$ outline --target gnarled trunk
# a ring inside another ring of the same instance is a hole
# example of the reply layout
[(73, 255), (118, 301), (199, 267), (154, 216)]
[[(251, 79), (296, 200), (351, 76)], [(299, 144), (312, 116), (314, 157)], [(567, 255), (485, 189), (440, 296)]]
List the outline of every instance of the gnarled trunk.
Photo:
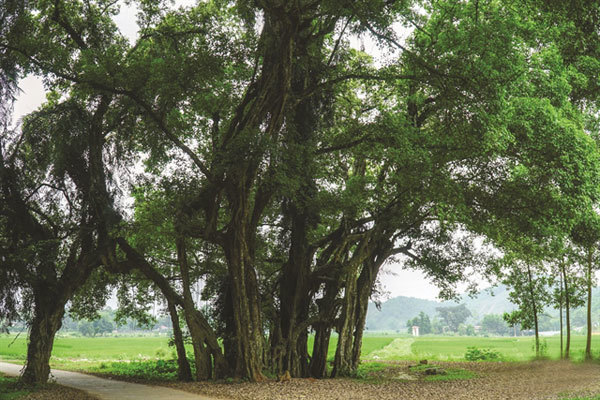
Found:
[(281, 359), (277, 367), (279, 374), (288, 371), (293, 377), (307, 377), (309, 373), (308, 363), (307, 340), (308, 335), (307, 328), (301, 323), (307, 320), (309, 313), (309, 307), (310, 303), (308, 283), (310, 268), (310, 252), (306, 235), (307, 225), (306, 216), (295, 209), (291, 211), (293, 220), (292, 224), (291, 243), (288, 262), (284, 266), (282, 272), (282, 279), (280, 285), (280, 306), (277, 341), (274, 345), (278, 353), (277, 357)]
[(26, 383), (31, 384), (39, 384), (46, 383), (49, 377), (50, 370), (49, 361), (51, 356), (55, 335), (62, 325), (62, 319), (64, 315), (64, 309), (66, 302), (55, 299), (55, 296), (36, 296), (33, 321), (30, 327), (26, 366), (21, 379)]
[(355, 275), (357, 271), (351, 271), (348, 275), (346, 279), (344, 288), (345, 292), (340, 321), (338, 328), (338, 341), (334, 361), (333, 371), (331, 377), (347, 376), (351, 375), (353, 371), (352, 354), (354, 324), (356, 313), (357, 279)]
[(252, 264), (253, 258), (245, 236), (246, 228), (245, 223), (238, 223), (229, 231), (224, 247), (231, 283), (231, 296), (236, 339), (236, 363), (234, 369), (236, 376), (249, 378), (253, 381), (262, 381), (266, 379), (262, 373), (263, 365), (263, 344), (264, 340), (261, 315), (260, 303), (256, 273)]
[(365, 325), (368, 302), (377, 273), (385, 258), (385, 250), (382, 246), (389, 243), (377, 235), (368, 235), (362, 239), (355, 249), (349, 265), (356, 265), (355, 269), (348, 271), (344, 288), (345, 292), (340, 325), (338, 329), (338, 342), (332, 376), (347, 376), (353, 374), (359, 366), (362, 343), (363, 330)]
[(327, 357), (332, 329), (330, 325), (326, 324), (320, 324), (315, 327), (315, 336), (312, 355), (309, 366), (311, 375), (316, 378), (327, 378)]
[(316, 378), (327, 378), (327, 359), (331, 335), (338, 307), (335, 300), (339, 291), (339, 282), (328, 282), (325, 286), (323, 298), (317, 300), (317, 305), (319, 310), (319, 314), (326, 317), (321, 321), (313, 325), (315, 332), (315, 336), (312, 355), (309, 365), (311, 375)]

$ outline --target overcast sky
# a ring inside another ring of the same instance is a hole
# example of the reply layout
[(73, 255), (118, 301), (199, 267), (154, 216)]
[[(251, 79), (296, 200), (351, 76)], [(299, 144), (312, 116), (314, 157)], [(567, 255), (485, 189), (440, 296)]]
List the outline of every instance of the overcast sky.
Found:
[[(435, 300), (439, 290), (427, 281), (424, 275), (417, 271), (405, 270), (398, 264), (386, 264), (385, 270), (390, 272), (384, 272), (379, 276), (385, 291), (389, 293), (387, 297), (406, 296)], [(18, 95), (13, 114), (13, 127), (22, 116), (35, 110), (45, 101), (45, 94), (42, 81), (39, 77), (28, 76), (19, 82), (19, 86), (22, 92)], [(138, 27), (136, 23), (136, 11), (134, 7), (121, 4), (121, 13), (114, 19), (121, 31), (131, 42), (135, 41), (137, 35)], [(358, 40), (359, 45), (366, 47), (368, 53), (378, 53), (378, 49), (370, 48), (372, 44), (367, 40)], [(190, 0), (181, 0), (176, 3), (184, 5), (194, 3)]]

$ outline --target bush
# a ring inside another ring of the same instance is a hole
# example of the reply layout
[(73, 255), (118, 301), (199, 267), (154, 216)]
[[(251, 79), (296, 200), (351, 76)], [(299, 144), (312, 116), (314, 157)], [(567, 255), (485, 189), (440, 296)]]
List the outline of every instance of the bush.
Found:
[(481, 360), (488, 361), (496, 361), (501, 359), (501, 356), (499, 352), (488, 348), (480, 349), (476, 347), (468, 347), (465, 355), (465, 359), (469, 361), (477, 361)]
[(104, 374), (115, 375), (125, 377), (146, 380), (154, 380), (173, 381), (177, 379), (177, 364), (176, 360), (158, 360), (154, 361), (150, 360), (144, 361), (121, 362), (103, 363), (95, 370)]
[(156, 350), (155, 354), (157, 358), (162, 359), (166, 357), (167, 353), (166, 349), (160, 348)]

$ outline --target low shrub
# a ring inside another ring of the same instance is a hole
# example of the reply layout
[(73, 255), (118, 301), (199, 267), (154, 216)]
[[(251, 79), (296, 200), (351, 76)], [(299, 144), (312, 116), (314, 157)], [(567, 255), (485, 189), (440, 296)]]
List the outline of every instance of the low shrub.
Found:
[(487, 348), (480, 349), (474, 346), (472, 347), (468, 347), (465, 355), (465, 359), (469, 361), (481, 361), (479, 360), (488, 361), (497, 361), (501, 359), (501, 355), (498, 351)]
[(172, 381), (177, 379), (177, 362), (174, 360), (162, 360), (160, 359), (155, 361), (151, 360), (127, 362), (120, 362), (102, 363), (97, 367), (95, 372), (106, 374), (115, 375), (130, 378), (148, 380), (161, 380)]

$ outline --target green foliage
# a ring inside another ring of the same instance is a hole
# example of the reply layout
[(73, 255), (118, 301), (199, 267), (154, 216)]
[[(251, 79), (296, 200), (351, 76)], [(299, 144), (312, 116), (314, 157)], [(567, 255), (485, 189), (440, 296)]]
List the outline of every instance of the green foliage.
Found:
[[(548, 344), (547, 339), (541, 339), (539, 343), (539, 353), (536, 357), (540, 359), (544, 359), (548, 358)], [(535, 352), (535, 344), (532, 344), (532, 351)]]
[(441, 319), (450, 330), (456, 333), (460, 324), (464, 323), (469, 316), (471, 316), (471, 312), (466, 308), (465, 304), (461, 304), (453, 307), (439, 307), (435, 309), (439, 314)]
[[(127, 378), (146, 380), (150, 380), (173, 381), (177, 380), (177, 360), (167, 360), (159, 359), (157, 360), (117, 362), (102, 363), (97, 367), (90, 368), (90, 371)], [(193, 360), (189, 360), (191, 365), (193, 366)]]
[(113, 323), (104, 316), (100, 318), (93, 321), (87, 321), (83, 320), (79, 322), (78, 327), (79, 332), (84, 336), (89, 336), (94, 337), (97, 335), (102, 335), (107, 333), (111, 333), (115, 327), (114, 327)]
[[(357, 2), (286, 3), (205, 1), (186, 8), (169, 8), (166, 2), (140, 2), (140, 32), (132, 44), (121, 35), (114, 21), (119, 4), (102, 1), (61, 1), (39, 1), (1, 11), (0, 66), (6, 66), (11, 79), (29, 72), (42, 76), (50, 93), (47, 104), (24, 120), (23, 135), (0, 133), (0, 251), (11, 256), (0, 274), (0, 319), (11, 321), (31, 309), (32, 291), (71, 279), (60, 275), (73, 260), (89, 260), (89, 270), (72, 289), (73, 313), (90, 318), (108, 297), (109, 287), (118, 287), (118, 322), (130, 317), (149, 325), (149, 303), (161, 297), (156, 280), (177, 292), (206, 277), (205, 296), (214, 300), (210, 330), (226, 342), (252, 340), (248, 348), (260, 348), (264, 326), (285, 325), (286, 308), (300, 311), (289, 319), (307, 332), (315, 310), (320, 309), (315, 289), (329, 284), (332, 305), (355, 296), (356, 278), (368, 270), (371, 289), (381, 264), (395, 253), (407, 255), (406, 266), (422, 270), (446, 298), (454, 295), (467, 270), (482, 271), (495, 256), (477, 248), (481, 235), (513, 257), (504, 277), (520, 310), (509, 318), (528, 328), (536, 319), (532, 310), (547, 304), (547, 272), (541, 271), (524, 284), (522, 263), (541, 263), (545, 238), (571, 234), (576, 241), (590, 242), (589, 227), (581, 231), (581, 209), (592, 210), (599, 197), (600, 153), (587, 129), (597, 124), (599, 52), (594, 46), (595, 19), (573, 16), (552, 2), (535, 2), (519, 8), (507, 1)], [(439, 308), (442, 324), (419, 315), (422, 333), (439, 332), (440, 325), (467, 334), (465, 305)], [(381, 61), (350, 43), (354, 34), (370, 35), (391, 58)], [(175, 240), (184, 236), (191, 267), (185, 273), (178, 262)], [(401, 45), (392, 31), (397, 23), (418, 26)], [(119, 205), (129, 183), (133, 187), (134, 207)], [(298, 283), (291, 305), (285, 303), (285, 282)], [(125, 172), (143, 163), (145, 176), (131, 177)], [(102, 264), (118, 278), (92, 270)], [(126, 240), (139, 255), (123, 254)], [(145, 277), (138, 271), (140, 258), (148, 264)], [(589, 15), (597, 15), (597, 8), (584, 6)], [(85, 334), (96, 334), (94, 328), (81, 326)]]
[(486, 348), (480, 349), (474, 346), (472, 346), (467, 348), (467, 351), (464, 356), (466, 360), (471, 361), (500, 361), (502, 358), (500, 354), (497, 350)]
[(428, 334), (432, 333), (432, 329), (431, 322), (428, 315), (421, 311), (418, 316), (412, 319), (413, 320), (408, 320), (406, 324), (407, 328), (407, 331), (410, 335), (412, 332), (412, 326), (419, 326), (419, 334)]
[(483, 332), (493, 335), (504, 335), (512, 333), (506, 322), (501, 315), (495, 314), (486, 314), (481, 322), (481, 328)]

